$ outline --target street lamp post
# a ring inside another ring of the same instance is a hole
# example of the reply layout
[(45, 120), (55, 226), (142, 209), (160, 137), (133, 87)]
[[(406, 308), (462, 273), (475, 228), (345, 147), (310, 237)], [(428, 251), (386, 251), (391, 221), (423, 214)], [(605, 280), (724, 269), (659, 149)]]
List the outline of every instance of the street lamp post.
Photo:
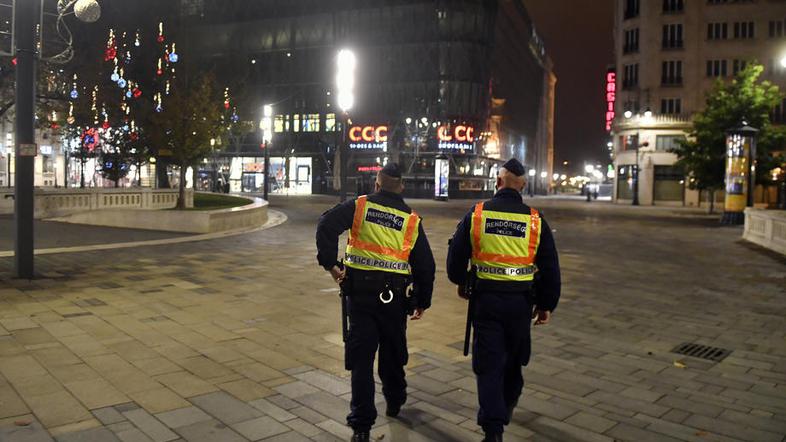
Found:
[(272, 139), (273, 127), (272, 121), (273, 111), (272, 105), (267, 104), (263, 106), (263, 117), (261, 120), (260, 126), (262, 133), (262, 141), (264, 152), (264, 169), (263, 192), (263, 199), (268, 200), (270, 187), (269, 183), (270, 171), (269, 169), (270, 165), (270, 159), (269, 150)]
[(632, 206), (640, 206), (639, 197), (639, 145), (638, 140), (635, 144), (635, 166), (633, 180), (633, 187)]
[(340, 201), (345, 202), (347, 194), (348, 154), (347, 137), (348, 113), (354, 105), (355, 70), (357, 62), (355, 55), (351, 50), (343, 49), (339, 51), (337, 58), (337, 73), (336, 77), (337, 95), (337, 103), (342, 115), (342, 132), (341, 141), (338, 146), (339, 150), (340, 170)]

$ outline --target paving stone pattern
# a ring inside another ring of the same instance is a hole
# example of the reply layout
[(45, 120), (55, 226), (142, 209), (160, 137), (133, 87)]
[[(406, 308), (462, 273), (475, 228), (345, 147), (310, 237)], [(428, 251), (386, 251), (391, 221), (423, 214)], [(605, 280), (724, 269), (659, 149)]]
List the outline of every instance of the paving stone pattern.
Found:
[[(86, 441), (347, 441), (351, 433), (344, 423), (350, 396), (348, 373), (344, 371), (337, 292), (329, 276), (315, 265), (314, 226), (319, 213), (336, 202), (326, 197), (276, 198), (271, 203), (290, 217), (288, 223), (273, 229), (231, 238), (170, 246), (42, 256), (36, 260), (40, 278), (31, 282), (11, 279), (12, 259), (0, 259), (0, 442)], [(594, 203), (537, 200), (556, 234), (563, 269), (564, 295), (551, 325), (534, 329), (534, 357), (525, 372), (525, 393), (506, 432), (506, 440), (568, 441), (786, 441), (786, 260), (739, 242), (740, 228), (720, 228), (714, 222), (677, 209), (635, 209)], [(445, 277), (444, 262), (448, 237), (471, 202), (415, 201), (439, 264), (433, 307), (420, 322), (410, 324), (409, 401), (398, 419), (379, 418), (371, 436), (384, 441), (472, 441), (482, 439), (474, 418), (477, 408), (476, 388), (469, 361), (460, 355), (466, 306)], [(731, 355), (718, 364), (669, 352), (684, 341), (731, 349)]]

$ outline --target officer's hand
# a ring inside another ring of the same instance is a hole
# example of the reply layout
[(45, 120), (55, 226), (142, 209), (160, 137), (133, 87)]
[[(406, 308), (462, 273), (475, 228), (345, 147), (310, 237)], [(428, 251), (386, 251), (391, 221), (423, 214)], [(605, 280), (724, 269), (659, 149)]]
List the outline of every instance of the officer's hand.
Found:
[(420, 308), (416, 308), (413, 313), (410, 317), (411, 320), (418, 320), (422, 318), (424, 314), (425, 310), (426, 309)]
[(533, 316), (532, 316), (535, 321), (534, 325), (545, 325), (549, 323), (551, 315), (551, 311), (545, 310), (541, 310), (536, 308), (533, 312)]
[(465, 299), (469, 299), (469, 297), (467, 293), (466, 294), (465, 286), (463, 285), (458, 285), (457, 288), (457, 293), (459, 297)]
[(337, 284), (341, 284), (345, 278), (346, 276), (346, 269), (342, 269), (337, 266), (333, 266), (329, 271), (332, 277)]

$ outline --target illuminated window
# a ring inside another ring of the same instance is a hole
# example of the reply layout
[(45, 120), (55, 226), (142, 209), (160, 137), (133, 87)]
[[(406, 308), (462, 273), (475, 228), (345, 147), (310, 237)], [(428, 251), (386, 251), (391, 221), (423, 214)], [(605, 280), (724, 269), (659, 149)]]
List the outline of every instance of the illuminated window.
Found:
[(336, 117), (334, 113), (328, 113), (326, 116), (325, 130), (328, 132), (332, 132), (336, 130)]
[(294, 114), (292, 117), (292, 123), (293, 123), (292, 127), (292, 131), (295, 132), (300, 132), (301, 125), (300, 116), (299, 114)]
[(285, 120), (284, 115), (276, 115), (274, 121), (274, 132), (276, 133), (280, 133), (285, 131)]
[(303, 114), (303, 132), (320, 132), (320, 114)]
[(707, 28), (707, 40), (719, 40), (728, 38), (728, 23), (708, 23)]

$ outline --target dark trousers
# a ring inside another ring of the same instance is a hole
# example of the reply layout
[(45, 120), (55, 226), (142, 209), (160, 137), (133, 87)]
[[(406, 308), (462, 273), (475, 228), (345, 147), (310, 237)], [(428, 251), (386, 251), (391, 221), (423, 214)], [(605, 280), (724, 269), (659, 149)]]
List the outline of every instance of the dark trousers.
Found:
[(479, 293), (475, 304), (474, 321), (474, 337), (472, 361), (477, 380), (480, 407), (478, 415), (478, 424), (487, 432), (503, 433), (503, 425), (509, 424), (509, 412), (517, 403), (523, 388), (522, 366), (528, 362), (530, 353), (530, 336), (531, 306), (527, 296), (516, 294)]
[(406, 386), (404, 367), (408, 360), (406, 337), (406, 305), (404, 296), (397, 294), (390, 303), (384, 304), (380, 300), (377, 292), (366, 293), (348, 297), (348, 313), (350, 317), (350, 332), (345, 347), (345, 356), (347, 369), (351, 370), (351, 383), (352, 389), (351, 410), (347, 418), (348, 425), (357, 430), (369, 430), (378, 416), (374, 402), (375, 386), (373, 374), (373, 366), (376, 352), (379, 348), (378, 373), (383, 385), (383, 392), (386, 402), (401, 405), (406, 401)]

